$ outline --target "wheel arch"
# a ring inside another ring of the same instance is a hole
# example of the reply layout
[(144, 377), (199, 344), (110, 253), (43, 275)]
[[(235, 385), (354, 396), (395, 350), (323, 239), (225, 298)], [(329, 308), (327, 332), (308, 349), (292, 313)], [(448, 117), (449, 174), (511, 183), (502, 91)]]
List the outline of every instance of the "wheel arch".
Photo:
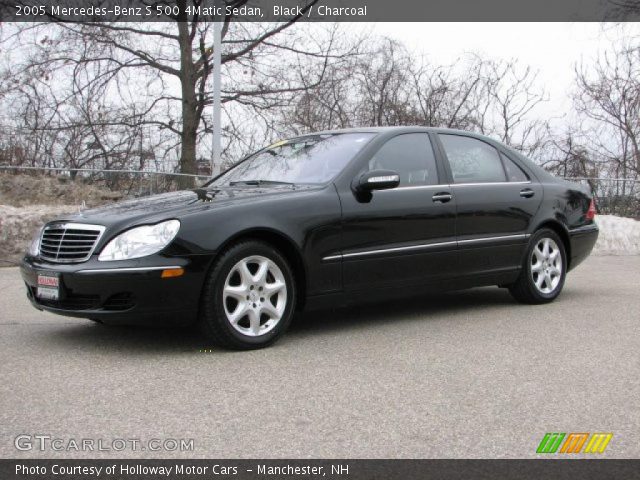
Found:
[(548, 228), (554, 231), (561, 239), (566, 252), (567, 268), (568, 272), (571, 268), (571, 245), (569, 233), (566, 227), (560, 222), (556, 220), (549, 219), (542, 222), (534, 229), (534, 233), (543, 228)]
[(298, 310), (303, 308), (306, 300), (306, 269), (300, 249), (297, 245), (290, 237), (283, 233), (273, 229), (256, 227), (238, 232), (226, 240), (220, 247), (212, 262), (212, 266), (221, 254), (233, 245), (239, 242), (247, 240), (256, 240), (264, 242), (272, 246), (282, 254), (289, 263), (292, 269), (296, 283), (296, 304)]

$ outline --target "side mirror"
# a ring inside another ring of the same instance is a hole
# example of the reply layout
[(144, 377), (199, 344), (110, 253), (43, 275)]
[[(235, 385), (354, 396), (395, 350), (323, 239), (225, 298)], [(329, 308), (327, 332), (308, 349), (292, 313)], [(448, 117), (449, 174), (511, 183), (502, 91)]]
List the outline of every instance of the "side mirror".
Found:
[(374, 170), (363, 173), (355, 182), (355, 189), (359, 192), (370, 192), (376, 190), (392, 189), (398, 187), (400, 183), (400, 177), (397, 172), (389, 170)]

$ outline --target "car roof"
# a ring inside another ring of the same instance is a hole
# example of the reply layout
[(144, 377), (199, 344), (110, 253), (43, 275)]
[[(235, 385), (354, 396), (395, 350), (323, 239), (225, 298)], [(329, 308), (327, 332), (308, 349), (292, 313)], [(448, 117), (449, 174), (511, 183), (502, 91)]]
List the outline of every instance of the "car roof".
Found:
[(383, 126), (381, 127), (356, 127), (340, 129), (336, 129), (312, 132), (305, 133), (291, 138), (296, 138), (314, 135), (325, 135), (351, 133), (374, 133), (378, 134), (385, 133), (418, 132), (450, 133), (455, 134), (461, 134), (496, 141), (489, 137), (473, 132), (456, 129), (420, 126)]

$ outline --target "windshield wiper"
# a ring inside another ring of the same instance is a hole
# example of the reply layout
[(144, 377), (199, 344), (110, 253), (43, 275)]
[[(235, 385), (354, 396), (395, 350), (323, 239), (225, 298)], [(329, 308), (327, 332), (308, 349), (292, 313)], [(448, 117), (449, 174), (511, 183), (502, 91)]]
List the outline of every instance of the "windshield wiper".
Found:
[(256, 186), (263, 185), (294, 185), (294, 183), (290, 182), (279, 181), (267, 180), (245, 180), (241, 181), (235, 181), (229, 182), (229, 186), (242, 185), (240, 184)]

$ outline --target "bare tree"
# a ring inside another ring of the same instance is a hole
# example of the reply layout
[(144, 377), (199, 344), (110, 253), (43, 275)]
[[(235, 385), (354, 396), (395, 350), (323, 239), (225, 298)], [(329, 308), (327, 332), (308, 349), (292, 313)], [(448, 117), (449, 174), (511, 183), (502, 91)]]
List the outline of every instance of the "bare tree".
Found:
[[(204, 113), (211, 100), (208, 82), (212, 68), (212, 25), (196, 16), (185, 14), (187, 5), (199, 5), (200, 0), (175, 0), (182, 12), (165, 23), (105, 23), (16, 25), (14, 33), (5, 40), (6, 45), (24, 47), (28, 53), (23, 61), (8, 73), (14, 78), (34, 77), (49, 78), (49, 83), (55, 82), (56, 104), (64, 110), (70, 99), (91, 92), (113, 100), (105, 102), (98, 116), (84, 112), (84, 118), (92, 128), (116, 125), (136, 130), (143, 125), (152, 125), (175, 141), (165, 147), (179, 154), (180, 172), (196, 174), (197, 144), (200, 136), (212, 128)], [(230, 104), (260, 111), (281, 106), (296, 96), (317, 86), (323, 79), (330, 57), (340, 55), (336, 28), (311, 39), (311, 31), (291, 28), (317, 0), (308, 0), (299, 14), (277, 24), (235, 22), (232, 15), (225, 16), (223, 29), (222, 62), (224, 70), (223, 101), (227, 104), (225, 111), (231, 112)], [(244, 5), (249, 0), (226, 1), (235, 8)], [(73, 78), (72, 85), (65, 89), (60, 80)]]
[(599, 177), (602, 165), (598, 164), (585, 146), (584, 137), (579, 128), (570, 127), (563, 135), (553, 140), (553, 153), (548, 160), (543, 166), (557, 175), (566, 178), (594, 178)]
[(576, 70), (577, 92), (574, 97), (576, 111), (585, 119), (584, 125), (587, 135), (587, 146), (594, 156), (608, 162), (612, 167), (612, 173), (626, 178), (632, 176), (636, 178), (640, 172), (640, 48), (636, 46), (625, 46), (612, 53), (602, 55), (593, 66), (580, 65)]
[(546, 94), (538, 86), (535, 72), (514, 62), (485, 60), (476, 55), (467, 55), (450, 66), (433, 65), (407, 51), (405, 47), (397, 42), (386, 38), (370, 39), (365, 47), (359, 49), (359, 55), (350, 58), (338, 69), (330, 69), (319, 86), (306, 92), (286, 118), (301, 131), (355, 126), (423, 125), (471, 130), (494, 136), (529, 155), (536, 155), (544, 148), (548, 136), (547, 123), (534, 115), (536, 107), (546, 100)]

